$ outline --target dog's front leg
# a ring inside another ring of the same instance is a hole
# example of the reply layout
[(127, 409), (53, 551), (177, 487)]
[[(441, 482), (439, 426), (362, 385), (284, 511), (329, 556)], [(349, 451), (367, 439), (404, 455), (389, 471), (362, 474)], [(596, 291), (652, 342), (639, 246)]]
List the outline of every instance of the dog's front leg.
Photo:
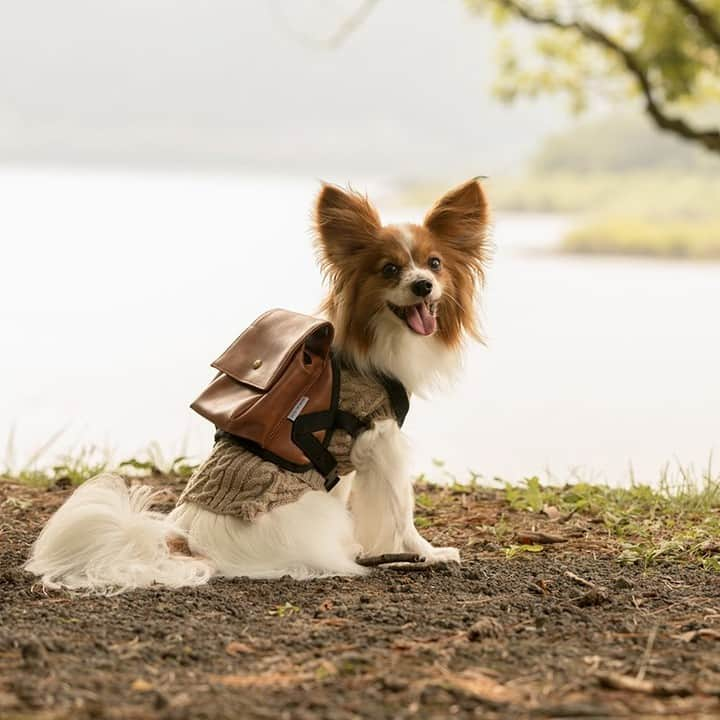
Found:
[(407, 552), (422, 555), (428, 563), (460, 561), (458, 549), (449, 547), (435, 548), (419, 534), (414, 524), (414, 492), (409, 474), (407, 442), (395, 420), (380, 420), (371, 429), (358, 436), (350, 456), (357, 473), (352, 485), (351, 507), (355, 522), (356, 538), (363, 548), (366, 555)]

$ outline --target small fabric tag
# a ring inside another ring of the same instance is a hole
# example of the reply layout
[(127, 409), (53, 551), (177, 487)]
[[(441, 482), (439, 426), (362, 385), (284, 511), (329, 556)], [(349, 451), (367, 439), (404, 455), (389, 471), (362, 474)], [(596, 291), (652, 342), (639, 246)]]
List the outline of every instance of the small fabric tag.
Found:
[(309, 397), (305, 396), (302, 396), (295, 405), (292, 409), (287, 417), (290, 420), (294, 422), (300, 414), (309, 401)]

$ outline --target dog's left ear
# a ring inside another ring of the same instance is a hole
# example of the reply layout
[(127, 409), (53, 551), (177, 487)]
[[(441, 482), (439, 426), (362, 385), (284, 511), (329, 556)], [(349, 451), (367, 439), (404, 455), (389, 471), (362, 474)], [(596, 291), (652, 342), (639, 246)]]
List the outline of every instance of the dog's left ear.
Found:
[(485, 260), (487, 249), (487, 234), (489, 219), (489, 206), (484, 192), (479, 182), (473, 179), (451, 190), (440, 199), (427, 214), (424, 221), (425, 227), (454, 250), (473, 257), (480, 261)]

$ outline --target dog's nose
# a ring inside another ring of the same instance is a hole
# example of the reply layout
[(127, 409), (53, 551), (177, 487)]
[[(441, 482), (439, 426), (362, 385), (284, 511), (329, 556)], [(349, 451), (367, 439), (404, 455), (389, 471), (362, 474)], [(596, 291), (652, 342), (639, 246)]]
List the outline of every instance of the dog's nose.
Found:
[(430, 294), (433, 286), (431, 281), (424, 279), (416, 281), (412, 284), (411, 288), (414, 294), (421, 297), (424, 297)]

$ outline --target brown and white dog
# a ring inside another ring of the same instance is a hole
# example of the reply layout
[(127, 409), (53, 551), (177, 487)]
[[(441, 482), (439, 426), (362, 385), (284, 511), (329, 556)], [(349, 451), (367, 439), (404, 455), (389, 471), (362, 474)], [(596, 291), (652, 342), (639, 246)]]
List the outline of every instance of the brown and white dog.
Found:
[[(429, 562), (460, 561), (457, 549), (434, 547), (417, 532), (413, 520), (414, 498), (406, 442), (395, 419), (380, 420), (356, 438), (350, 455), (355, 472), (329, 493), (313, 490), (250, 521), (181, 505), (168, 516), (148, 510), (154, 495), (148, 487), (127, 488), (123, 479), (106, 473), (82, 485), (50, 520), (36, 541), (26, 568), (49, 586), (112, 592), (158, 583), (176, 587), (205, 583), (213, 575), (263, 577), (290, 575), (297, 578), (361, 574), (367, 571), (354, 561), (359, 554), (410, 552), (420, 554)], [(381, 373), (398, 379), (410, 393), (418, 393), (451, 376), (458, 367), (464, 339), (478, 336), (475, 302), (488, 252), (489, 206), (479, 182), (471, 180), (445, 194), (429, 211), (422, 225), (408, 224), (382, 225), (376, 210), (363, 195), (324, 184), (316, 201), (315, 226), (320, 264), (330, 284), (323, 310), (336, 327), (336, 350), (361, 373)], [(183, 537), (193, 552), (191, 557), (172, 551), (171, 538)], [(193, 523), (179, 522), (191, 512)]]

